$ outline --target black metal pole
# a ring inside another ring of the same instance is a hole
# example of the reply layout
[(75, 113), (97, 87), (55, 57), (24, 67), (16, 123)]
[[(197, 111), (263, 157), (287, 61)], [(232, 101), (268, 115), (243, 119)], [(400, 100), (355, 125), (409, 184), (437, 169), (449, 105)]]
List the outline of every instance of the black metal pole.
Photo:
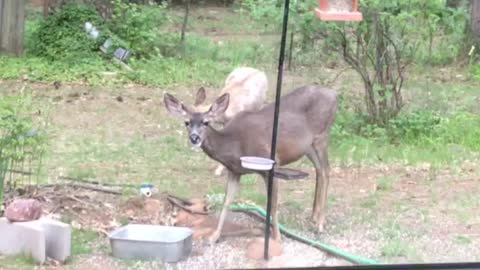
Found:
[[(278, 123), (280, 103), (281, 91), (283, 74), (283, 70), (285, 54), (286, 40), (288, 22), (289, 6), (289, 0), (285, 0), (282, 32), (280, 52), (278, 68), (277, 84), (276, 93), (275, 106), (273, 126), (272, 136), (271, 153), (271, 159), (275, 161)], [(264, 259), (268, 261), (269, 243), (270, 234), (271, 212), (271, 201), (274, 170), (273, 166), (269, 173), (267, 192), (267, 213), (265, 233), (264, 250)]]

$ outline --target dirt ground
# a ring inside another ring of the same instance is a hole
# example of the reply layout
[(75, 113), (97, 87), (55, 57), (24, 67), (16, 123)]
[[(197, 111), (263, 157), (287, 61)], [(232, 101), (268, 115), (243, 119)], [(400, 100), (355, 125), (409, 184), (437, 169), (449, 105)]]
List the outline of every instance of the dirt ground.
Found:
[[(351, 253), (384, 262), (428, 262), (471, 261), (480, 260), (480, 209), (478, 200), (480, 177), (478, 165), (473, 161), (446, 168), (438, 168), (428, 164), (413, 166), (394, 164), (370, 166), (332, 166), (326, 232), (322, 234), (315, 233), (310, 217), (314, 184), (314, 172), (307, 160), (292, 165), (310, 173), (309, 179), (295, 182), (281, 181), (280, 210), (281, 222), (303, 235)], [(48, 163), (48, 182), (60, 183), (61, 176), (70, 175), (84, 176), (108, 183), (139, 184), (153, 175), (158, 179), (153, 181), (161, 191), (178, 192), (203, 196), (213, 189), (223, 194), (223, 179), (214, 177), (212, 170), (217, 165), (199, 153), (194, 153), (188, 147), (183, 137), (183, 126), (168, 117), (161, 103), (162, 90), (133, 85), (104, 88), (93, 88), (80, 85), (64, 85), (59, 90), (50, 85), (28, 83), (38, 102), (49, 106), (53, 140), (53, 150)], [(179, 269), (206, 269), (232, 267), (275, 267), (349, 264), (345, 260), (334, 258), (318, 250), (284, 237), (284, 255), (274, 259), (267, 265), (247, 260), (244, 247), (252, 237), (235, 237), (223, 239), (218, 245), (209, 248), (197, 241), (189, 260), (175, 265), (167, 265), (157, 262), (127, 262), (111, 258), (105, 233), (129, 220), (112, 214), (119, 211), (129, 196), (109, 195), (80, 189), (63, 197), (60, 191), (54, 191), (75, 214), (68, 216), (73, 228), (96, 230), (101, 248), (89, 254), (74, 256), (72, 262), (62, 267), (66, 269), (148, 269), (152, 268)], [(264, 185), (258, 180), (253, 186), (244, 184), (243, 189), (253, 189), (264, 195)], [(240, 223), (258, 223), (243, 215), (237, 215), (233, 220)], [(14, 92), (20, 82), (2, 82), (1, 86)], [(178, 91), (179, 96), (188, 100), (194, 99), (189, 91)], [(51, 217), (62, 219), (62, 209), (56, 209)], [(85, 141), (104, 143), (93, 147)], [(138, 140), (145, 146), (131, 145)], [(174, 157), (170, 160), (164, 157), (165, 153)], [(172, 146), (171, 136), (178, 137)], [(72, 166), (81, 171), (69, 171)], [(112, 153), (106, 154), (104, 149), (110, 149)], [(171, 147), (180, 152), (178, 157)], [(59, 205), (58, 200), (49, 205)], [(300, 258), (297, 254), (309, 254)], [(175, 185), (169, 184), (175, 178)], [(240, 196), (239, 201), (246, 200)]]

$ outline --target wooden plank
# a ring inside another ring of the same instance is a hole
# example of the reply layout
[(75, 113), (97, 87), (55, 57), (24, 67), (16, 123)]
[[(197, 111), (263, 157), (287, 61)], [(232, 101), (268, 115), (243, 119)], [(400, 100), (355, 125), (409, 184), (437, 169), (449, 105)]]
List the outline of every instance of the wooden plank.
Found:
[(24, 46), (24, 30), (25, 8), (25, 0), (0, 0), (0, 52), (2, 53), (13, 54), (19, 56), (23, 54)]

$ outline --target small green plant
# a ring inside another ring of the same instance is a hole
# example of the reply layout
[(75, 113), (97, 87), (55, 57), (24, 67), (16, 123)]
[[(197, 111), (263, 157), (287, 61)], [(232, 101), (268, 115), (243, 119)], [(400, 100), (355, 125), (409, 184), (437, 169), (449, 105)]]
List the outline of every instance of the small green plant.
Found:
[(468, 245), (472, 243), (472, 239), (470, 237), (463, 235), (458, 235), (455, 237), (455, 241), (457, 244), (464, 245)]
[(393, 185), (393, 184), (396, 180), (396, 178), (391, 176), (382, 176), (384, 177), (380, 177), (377, 181), (377, 189), (383, 191), (388, 191), (392, 189)]
[[(38, 177), (40, 170), (44, 153), (47, 144), (45, 131), (38, 128), (34, 123), (30, 115), (32, 107), (32, 101), (30, 96), (24, 93), (22, 88), (21, 94), (13, 96), (0, 96), (0, 207), (3, 202), (3, 192), (6, 178), (8, 171), (12, 181), (12, 169), (16, 169), (25, 170), (24, 165), (29, 165), (36, 164), (37, 168), (32, 173)], [(35, 168), (30, 167), (27, 169), (31, 170)], [(13, 185), (15, 183), (8, 183)]]
[(74, 229), (72, 232), (72, 255), (88, 254), (92, 252), (93, 250), (93, 245), (95, 241), (98, 237), (98, 233), (93, 231), (80, 229)]
[(369, 209), (373, 209), (377, 206), (378, 200), (378, 195), (375, 193), (373, 193), (369, 195), (360, 202), (360, 207)]
[(408, 255), (409, 249), (408, 245), (398, 238), (394, 238), (387, 241), (381, 248), (381, 255), (389, 258), (396, 257), (404, 257)]

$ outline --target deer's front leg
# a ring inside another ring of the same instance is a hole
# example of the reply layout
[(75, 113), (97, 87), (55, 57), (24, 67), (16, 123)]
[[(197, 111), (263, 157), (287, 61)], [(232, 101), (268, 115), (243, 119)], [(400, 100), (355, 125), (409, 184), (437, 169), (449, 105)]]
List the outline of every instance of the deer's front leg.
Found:
[(227, 181), (226, 192), (223, 205), (218, 223), (217, 228), (213, 234), (209, 238), (210, 244), (214, 244), (219, 238), (224, 224), (229, 205), (230, 205), (239, 189), (239, 182), (240, 176), (235, 174), (228, 170)]

